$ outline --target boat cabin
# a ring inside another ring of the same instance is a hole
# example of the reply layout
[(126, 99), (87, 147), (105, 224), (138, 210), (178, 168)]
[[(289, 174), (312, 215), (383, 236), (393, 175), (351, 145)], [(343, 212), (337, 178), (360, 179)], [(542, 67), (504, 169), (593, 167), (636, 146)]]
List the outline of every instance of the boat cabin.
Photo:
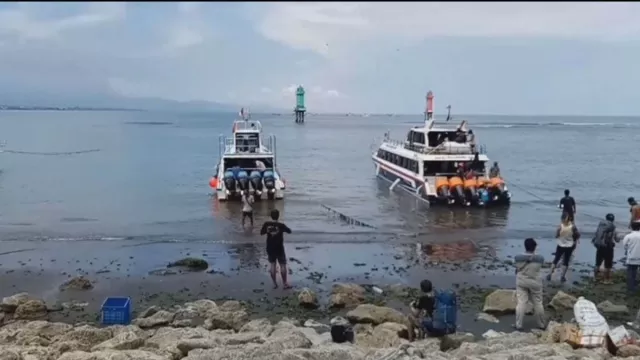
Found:
[(239, 120), (235, 121), (233, 126), (234, 142), (235, 151), (239, 153), (257, 153), (261, 151), (261, 138), (260, 136), (262, 129), (261, 125), (259, 121)]

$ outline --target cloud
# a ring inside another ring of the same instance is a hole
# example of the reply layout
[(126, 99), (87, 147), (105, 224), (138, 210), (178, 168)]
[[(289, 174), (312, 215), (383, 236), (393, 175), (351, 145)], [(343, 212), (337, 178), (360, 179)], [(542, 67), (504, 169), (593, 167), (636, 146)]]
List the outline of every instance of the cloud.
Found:
[(265, 37), (299, 49), (309, 49), (326, 56), (335, 48), (342, 51), (364, 40), (374, 38), (391, 39), (395, 42), (416, 41), (438, 36), (461, 37), (540, 37), (594, 39), (603, 40), (640, 38), (640, 4), (631, 2), (594, 2), (590, 3), (546, 2), (455, 2), (451, 3), (425, 2), (408, 3), (404, 2), (358, 3), (339, 2), (333, 3), (296, 3), (278, 2), (271, 5), (258, 27)]
[(640, 113), (635, 89), (640, 81), (637, 65), (640, 58), (640, 4), (607, 2), (579, 3), (546, 2), (532, 3), (410, 3), (288, 2), (257, 3), (201, 2), (157, 3), (129, 2), (107, 3), (20, 3), (0, 2), (0, 95), (14, 92), (64, 95), (69, 99), (84, 99), (85, 95), (118, 94), (131, 97), (159, 97), (178, 100), (207, 100), (255, 107), (259, 104), (290, 110), (295, 104), (295, 90), (301, 83), (305, 88), (308, 111), (367, 112), (422, 112), (426, 90), (434, 89), (437, 104), (452, 104), (455, 112), (522, 113)]
[(33, 15), (32, 10), (38, 3), (23, 3), (12, 9), (0, 10), (0, 36), (13, 36), (21, 40), (56, 38), (66, 31), (75, 30), (99, 25), (122, 20), (126, 17), (126, 8), (124, 3), (112, 2), (105, 2), (103, 3), (88, 3), (86, 7), (81, 11), (75, 14), (55, 19), (39, 19)]

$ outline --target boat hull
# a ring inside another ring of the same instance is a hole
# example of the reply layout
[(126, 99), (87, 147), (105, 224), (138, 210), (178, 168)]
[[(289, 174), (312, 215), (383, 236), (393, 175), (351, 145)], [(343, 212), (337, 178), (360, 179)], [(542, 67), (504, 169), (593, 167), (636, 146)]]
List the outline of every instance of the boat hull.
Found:
[(487, 203), (481, 204), (477, 202), (471, 203), (465, 199), (460, 198), (455, 196), (451, 197), (440, 197), (434, 194), (427, 194), (424, 190), (424, 185), (420, 185), (416, 179), (412, 179), (390, 168), (386, 168), (374, 162), (377, 177), (393, 186), (389, 190), (400, 189), (429, 203), (430, 206), (449, 206), (486, 208), (497, 207), (506, 207), (510, 206), (511, 200), (511, 194), (507, 191), (500, 194), (493, 195)]

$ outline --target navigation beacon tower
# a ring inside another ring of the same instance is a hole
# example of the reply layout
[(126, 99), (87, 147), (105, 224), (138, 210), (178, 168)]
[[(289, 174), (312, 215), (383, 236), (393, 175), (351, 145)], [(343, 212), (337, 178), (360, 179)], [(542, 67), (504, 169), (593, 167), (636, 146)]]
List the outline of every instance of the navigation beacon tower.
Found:
[(305, 91), (303, 87), (299, 85), (296, 91), (296, 106), (294, 110), (295, 114), (295, 122), (298, 123), (304, 123), (305, 114), (306, 110), (305, 105)]

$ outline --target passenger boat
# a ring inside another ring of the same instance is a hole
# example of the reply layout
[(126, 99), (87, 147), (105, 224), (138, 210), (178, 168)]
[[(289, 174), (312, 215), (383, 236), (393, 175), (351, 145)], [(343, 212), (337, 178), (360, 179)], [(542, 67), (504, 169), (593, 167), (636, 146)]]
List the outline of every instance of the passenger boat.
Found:
[(215, 175), (209, 183), (219, 201), (238, 199), (247, 192), (252, 194), (256, 200), (264, 199), (271, 200), (284, 198), (285, 182), (277, 168), (276, 143), (276, 135), (270, 135), (264, 140), (262, 136), (262, 124), (256, 120), (251, 120), (243, 108), (240, 112), (241, 119), (234, 121), (231, 138), (220, 134), (219, 143), (219, 152), (220, 156)]
[[(424, 125), (413, 127), (407, 134), (406, 140), (392, 140), (387, 132), (379, 148), (372, 154), (376, 175), (391, 182), (390, 190), (399, 187), (433, 204), (441, 204), (484, 207), (496, 205), (510, 205), (511, 195), (502, 177), (498, 176), (490, 178), (487, 165), (490, 161), (486, 151), (486, 147), (467, 140), (469, 133), (467, 121), (462, 121), (459, 126), (450, 127), (445, 124), (436, 124), (433, 113), (433, 94), (430, 90), (427, 96), (427, 106)], [(473, 172), (461, 171), (461, 165), (466, 169), (473, 169)], [(446, 120), (450, 120), (450, 106), (449, 113)]]

